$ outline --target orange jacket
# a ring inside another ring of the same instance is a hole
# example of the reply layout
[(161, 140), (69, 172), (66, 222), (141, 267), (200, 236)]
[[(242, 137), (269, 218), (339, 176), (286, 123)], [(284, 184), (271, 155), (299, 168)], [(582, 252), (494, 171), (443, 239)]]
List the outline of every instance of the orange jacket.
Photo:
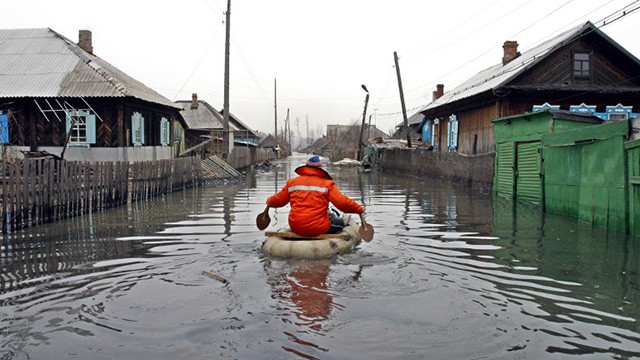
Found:
[(269, 207), (282, 207), (290, 203), (291, 209), (288, 219), (291, 230), (297, 234), (304, 236), (314, 236), (326, 233), (331, 225), (328, 209), (329, 201), (340, 210), (344, 212), (362, 214), (363, 207), (341, 193), (329, 174), (322, 169), (309, 166), (300, 166), (295, 171), (299, 176), (288, 180), (286, 185), (277, 193), (268, 198), (266, 202)]

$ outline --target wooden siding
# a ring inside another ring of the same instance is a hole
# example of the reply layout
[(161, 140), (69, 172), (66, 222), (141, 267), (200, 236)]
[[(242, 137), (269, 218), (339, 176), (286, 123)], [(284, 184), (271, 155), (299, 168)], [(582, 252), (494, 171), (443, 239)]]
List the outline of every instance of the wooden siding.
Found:
[[(85, 109), (89, 107), (80, 99), (36, 99), (37, 103), (31, 98), (26, 99), (12, 99), (2, 110), (9, 114), (10, 134), (10, 144), (17, 146), (29, 146), (33, 150), (42, 146), (63, 146), (66, 139), (66, 119), (63, 111), (51, 112), (46, 100), (57, 110), (61, 109), (60, 104), (64, 104), (70, 108)], [(133, 112), (141, 112), (145, 118), (145, 146), (160, 146), (160, 121), (163, 116), (173, 125), (177, 118), (177, 111), (161, 106), (155, 107), (151, 104), (136, 101), (116, 99), (86, 99), (98, 116), (96, 120), (96, 143), (91, 147), (122, 147), (133, 146), (130, 134), (131, 123), (130, 119)], [(38, 105), (45, 110), (46, 116), (40, 111)]]
[[(612, 55), (613, 47), (602, 43), (594, 44), (590, 38), (584, 37), (551, 54), (532, 69), (524, 73), (509, 85), (542, 85), (546, 86), (553, 85), (559, 87), (579, 87), (585, 90), (589, 88), (639, 86), (638, 70), (618, 63)], [(590, 62), (592, 74), (590, 79), (577, 79), (573, 77), (573, 56), (575, 52), (591, 53)], [(616, 53), (622, 54), (617, 50)]]

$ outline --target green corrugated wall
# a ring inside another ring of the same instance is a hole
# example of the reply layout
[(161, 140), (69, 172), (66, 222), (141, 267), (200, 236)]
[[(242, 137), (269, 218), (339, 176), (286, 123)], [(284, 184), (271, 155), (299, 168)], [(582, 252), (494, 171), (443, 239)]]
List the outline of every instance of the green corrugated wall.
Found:
[(640, 140), (635, 140), (637, 141), (630, 142), (625, 146), (627, 153), (627, 165), (629, 188), (628, 190), (629, 194), (629, 231), (636, 236), (640, 236)]
[(625, 162), (624, 140), (628, 130), (626, 122), (618, 122), (550, 135), (543, 135), (545, 207), (547, 211), (571, 215), (590, 223), (623, 231), (627, 230), (627, 190), (625, 174)]

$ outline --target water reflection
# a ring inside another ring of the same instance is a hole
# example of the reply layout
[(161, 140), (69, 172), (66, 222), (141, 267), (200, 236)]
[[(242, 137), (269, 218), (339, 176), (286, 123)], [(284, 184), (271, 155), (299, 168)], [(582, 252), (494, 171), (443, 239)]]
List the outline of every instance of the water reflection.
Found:
[[(246, 186), (194, 189), (136, 205), (17, 232), (3, 237), (0, 261), (0, 359), (47, 358), (152, 358), (156, 359), (263, 358), (343, 359), (402, 358), (474, 359), (479, 358), (630, 358), (640, 356), (639, 241), (564, 217), (541, 213), (537, 208), (459, 189), (446, 183), (377, 172), (363, 173), (352, 167), (328, 167), (342, 192), (364, 203), (368, 221), (377, 228), (373, 242), (360, 244), (354, 251), (326, 261), (301, 261), (267, 258), (258, 251), (265, 236), (255, 228), (255, 215), (264, 209), (264, 201), (284, 184), (305, 157), (300, 157), (248, 174)], [(288, 207), (275, 212), (269, 230), (286, 226)], [(204, 270), (228, 279), (228, 285), (202, 275)]]

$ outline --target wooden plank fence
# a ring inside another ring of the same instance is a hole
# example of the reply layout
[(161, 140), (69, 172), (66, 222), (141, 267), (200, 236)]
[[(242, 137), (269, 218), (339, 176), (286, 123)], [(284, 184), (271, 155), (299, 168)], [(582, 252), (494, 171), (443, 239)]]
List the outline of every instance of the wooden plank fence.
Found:
[(177, 159), (129, 163), (125, 162), (70, 162), (53, 159), (30, 159), (6, 161), (0, 163), (1, 184), (0, 191), (2, 226), (2, 232), (6, 233), (19, 229), (55, 221), (126, 204), (133, 201), (142, 200), (199, 185), (202, 181), (202, 169), (199, 156)]

